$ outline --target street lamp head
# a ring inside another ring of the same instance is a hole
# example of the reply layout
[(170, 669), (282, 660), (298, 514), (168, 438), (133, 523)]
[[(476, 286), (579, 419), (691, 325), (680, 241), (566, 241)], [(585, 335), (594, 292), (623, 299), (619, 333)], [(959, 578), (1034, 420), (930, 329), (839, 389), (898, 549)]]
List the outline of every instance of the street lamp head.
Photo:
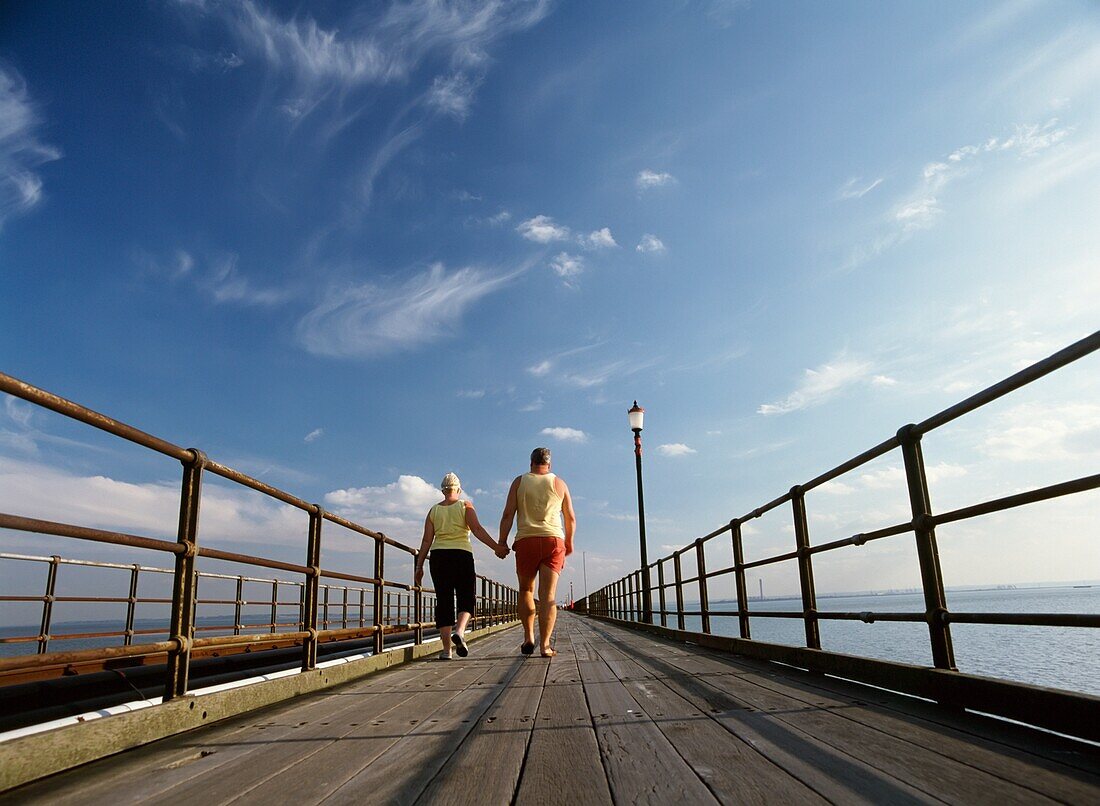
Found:
[(631, 430), (639, 433), (643, 428), (644, 408), (640, 407), (635, 399), (632, 409), (628, 409), (628, 417)]

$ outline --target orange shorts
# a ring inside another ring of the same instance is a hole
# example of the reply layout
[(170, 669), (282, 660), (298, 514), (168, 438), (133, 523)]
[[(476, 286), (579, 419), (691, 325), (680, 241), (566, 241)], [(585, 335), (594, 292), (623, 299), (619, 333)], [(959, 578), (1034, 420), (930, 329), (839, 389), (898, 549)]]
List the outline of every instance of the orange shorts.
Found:
[(555, 572), (560, 573), (565, 565), (565, 543), (563, 539), (549, 536), (539, 537), (532, 536), (520, 539), (514, 542), (513, 549), (515, 554), (517, 574), (521, 577), (533, 577), (537, 575), (540, 567), (545, 565)]

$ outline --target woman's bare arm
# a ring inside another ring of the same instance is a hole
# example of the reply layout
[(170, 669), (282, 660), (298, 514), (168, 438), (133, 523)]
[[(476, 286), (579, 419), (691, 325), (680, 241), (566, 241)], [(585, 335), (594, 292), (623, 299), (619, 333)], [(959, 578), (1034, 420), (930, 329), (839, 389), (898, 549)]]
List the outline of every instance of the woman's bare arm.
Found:
[(434, 538), (434, 527), (429, 514), (425, 519), (424, 531), (421, 545), (416, 558), (414, 574), (414, 586), (420, 586), (423, 578), (423, 566), (427, 555)]

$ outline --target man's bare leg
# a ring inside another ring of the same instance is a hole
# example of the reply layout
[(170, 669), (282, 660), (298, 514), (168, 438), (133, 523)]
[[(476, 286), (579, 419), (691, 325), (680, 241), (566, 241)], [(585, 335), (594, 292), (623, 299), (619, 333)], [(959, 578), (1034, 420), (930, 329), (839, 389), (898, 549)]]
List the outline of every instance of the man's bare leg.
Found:
[(539, 595), (538, 610), (541, 654), (545, 656), (552, 654), (550, 641), (556, 621), (556, 604), (555, 597), (559, 574), (546, 566), (539, 566)]
[(520, 591), (518, 605), (518, 612), (524, 631), (524, 643), (533, 646), (535, 642), (534, 633), (536, 608), (534, 598), (534, 589), (536, 577), (522, 577), (518, 578)]

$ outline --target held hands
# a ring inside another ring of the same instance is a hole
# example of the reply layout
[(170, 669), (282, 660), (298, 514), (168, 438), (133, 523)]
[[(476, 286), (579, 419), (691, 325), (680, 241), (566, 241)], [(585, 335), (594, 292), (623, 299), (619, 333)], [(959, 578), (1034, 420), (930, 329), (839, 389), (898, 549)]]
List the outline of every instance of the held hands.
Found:
[(498, 559), (505, 559), (509, 555), (510, 551), (506, 543), (498, 542), (495, 547), (494, 552)]

